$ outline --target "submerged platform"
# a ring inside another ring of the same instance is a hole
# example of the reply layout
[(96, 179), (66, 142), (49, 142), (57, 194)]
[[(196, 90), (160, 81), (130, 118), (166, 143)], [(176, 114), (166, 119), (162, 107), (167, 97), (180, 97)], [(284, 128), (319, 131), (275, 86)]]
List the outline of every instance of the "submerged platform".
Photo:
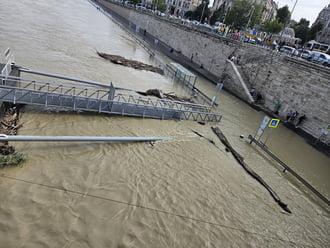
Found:
[[(0, 75), (0, 79), (4, 82), (0, 86), (0, 99), (5, 102), (37, 105), (52, 109), (70, 111), (87, 111), (101, 113), (148, 118), (166, 119), (175, 120), (189, 120), (203, 122), (221, 122), (222, 114), (211, 113), (212, 107), (209, 105), (196, 104), (188, 102), (175, 101), (159, 98), (142, 96), (137, 94), (135, 90), (116, 87), (112, 84), (108, 85), (96, 82), (92, 82), (63, 76), (21, 69), (22, 72), (27, 72), (31, 74), (47, 76), (48, 75), (48, 80), (41, 80), (37, 79), (20, 77), (16, 76)], [(68, 82), (50, 82), (49, 78), (60, 78)], [(15, 66), (14, 70), (20, 71), (20, 68)]]

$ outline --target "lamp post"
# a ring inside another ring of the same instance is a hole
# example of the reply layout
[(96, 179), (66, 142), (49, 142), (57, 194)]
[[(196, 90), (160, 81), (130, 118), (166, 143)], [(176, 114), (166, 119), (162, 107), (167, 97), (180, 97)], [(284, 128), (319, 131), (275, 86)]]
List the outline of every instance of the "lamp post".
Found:
[(204, 14), (206, 3), (206, 1), (201, 2), (204, 4), (202, 11), (202, 13), (200, 18), (200, 22), (201, 24), (202, 20)]
[(170, 6), (170, 0), (166, 0), (166, 8), (165, 12), (166, 16), (168, 15)]
[(247, 30), (249, 28), (250, 22), (254, 12), (255, 8), (255, 6), (253, 5), (250, 7), (252, 8), (251, 13), (249, 17), (249, 18), (246, 28)]

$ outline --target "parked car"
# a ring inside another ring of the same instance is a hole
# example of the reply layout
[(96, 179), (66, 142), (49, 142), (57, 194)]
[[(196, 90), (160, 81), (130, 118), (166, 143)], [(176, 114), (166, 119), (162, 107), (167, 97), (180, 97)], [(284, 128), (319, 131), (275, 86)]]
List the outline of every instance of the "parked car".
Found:
[(192, 20), (191, 23), (195, 25), (199, 25), (199, 22), (195, 20)]
[(313, 51), (309, 59), (308, 59), (309, 61), (321, 64), (325, 66), (330, 66), (330, 55), (324, 53)]
[(282, 52), (286, 53), (290, 55), (297, 55), (298, 53), (298, 52), (295, 48), (288, 46), (283, 46), (280, 48), (280, 52)]
[(300, 49), (298, 49), (298, 53), (297, 57), (298, 56), (305, 59), (309, 59), (311, 57), (312, 53), (312, 51)]
[(208, 24), (204, 23), (203, 24), (199, 24), (198, 27), (203, 30), (208, 31), (214, 31), (217, 29), (213, 27)]

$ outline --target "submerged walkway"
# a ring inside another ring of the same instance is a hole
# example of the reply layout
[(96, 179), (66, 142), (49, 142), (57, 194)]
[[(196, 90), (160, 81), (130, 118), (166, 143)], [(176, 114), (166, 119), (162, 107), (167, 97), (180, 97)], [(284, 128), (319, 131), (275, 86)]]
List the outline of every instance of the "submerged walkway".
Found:
[[(152, 97), (143, 96), (129, 92), (117, 90), (112, 84), (106, 89), (99, 87), (87, 87), (83, 85), (71, 84), (66, 84), (58, 82), (51, 82), (12, 76), (6, 76), (0, 75), (1, 79), (6, 83), (0, 85), (0, 99), (5, 102), (38, 105), (58, 110), (75, 111), (86, 111), (119, 115), (162, 119), (183, 120), (189, 120), (203, 122), (220, 122), (222, 115), (215, 113), (211, 113), (211, 106), (191, 103), (187, 102), (174, 101)], [(80, 81), (84, 84), (84, 79)]]

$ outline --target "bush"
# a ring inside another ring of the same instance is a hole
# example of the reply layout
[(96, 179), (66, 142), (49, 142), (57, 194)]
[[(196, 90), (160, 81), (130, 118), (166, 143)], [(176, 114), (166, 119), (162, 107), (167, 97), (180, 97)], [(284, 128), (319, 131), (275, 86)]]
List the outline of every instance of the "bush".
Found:
[(13, 166), (18, 165), (26, 161), (26, 156), (25, 154), (17, 153), (13, 153), (8, 155), (0, 156), (0, 168), (2, 168), (6, 166)]

